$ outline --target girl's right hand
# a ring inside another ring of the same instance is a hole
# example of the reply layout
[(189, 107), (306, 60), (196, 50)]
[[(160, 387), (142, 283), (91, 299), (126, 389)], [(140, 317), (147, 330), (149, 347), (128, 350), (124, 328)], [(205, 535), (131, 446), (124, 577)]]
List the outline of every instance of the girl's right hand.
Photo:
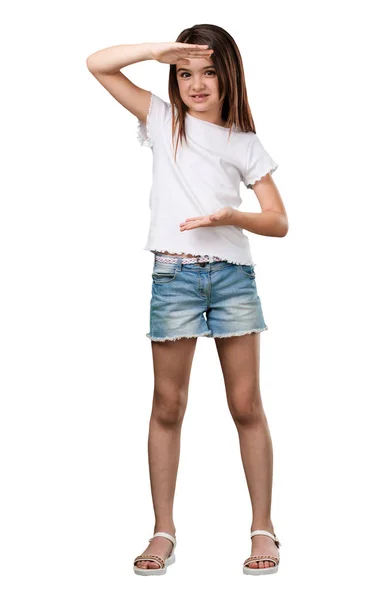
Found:
[(174, 64), (179, 60), (186, 60), (188, 64), (190, 58), (197, 58), (210, 57), (214, 50), (208, 48), (208, 45), (191, 44), (187, 43), (173, 42), (162, 42), (160, 43), (150, 43), (152, 58), (162, 63)]

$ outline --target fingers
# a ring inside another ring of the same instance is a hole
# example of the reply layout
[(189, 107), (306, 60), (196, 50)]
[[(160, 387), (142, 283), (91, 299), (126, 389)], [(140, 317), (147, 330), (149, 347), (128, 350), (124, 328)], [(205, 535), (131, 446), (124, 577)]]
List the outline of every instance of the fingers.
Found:
[(191, 49), (196, 48), (208, 48), (208, 44), (195, 44), (183, 43), (179, 43), (180, 47), (185, 48)]
[(212, 50), (206, 51), (200, 51), (185, 49), (185, 48), (180, 50), (182, 50), (182, 56), (196, 57), (200, 58), (205, 57), (210, 57), (213, 52)]
[(213, 53), (213, 49), (209, 48), (208, 44), (201, 45), (197, 44), (184, 44), (180, 43), (179, 47), (183, 52), (195, 57), (209, 56)]

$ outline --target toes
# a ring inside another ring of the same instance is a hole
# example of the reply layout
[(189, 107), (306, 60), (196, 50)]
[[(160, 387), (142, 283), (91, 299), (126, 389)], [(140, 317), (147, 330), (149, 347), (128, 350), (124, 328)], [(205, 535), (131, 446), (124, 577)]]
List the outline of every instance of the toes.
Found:
[(151, 568), (160, 568), (158, 564), (156, 562), (150, 561), (139, 561), (136, 563), (136, 567), (144, 569)]
[(253, 562), (249, 563), (249, 567), (252, 568), (267, 568), (272, 566), (272, 565), (270, 561), (260, 561), (258, 562)]

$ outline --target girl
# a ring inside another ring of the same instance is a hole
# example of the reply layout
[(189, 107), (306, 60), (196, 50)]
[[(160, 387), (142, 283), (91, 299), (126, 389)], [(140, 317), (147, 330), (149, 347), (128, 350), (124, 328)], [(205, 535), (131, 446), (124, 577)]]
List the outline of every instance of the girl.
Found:
[[(214, 337), (223, 373), (229, 408), (238, 432), (243, 465), (252, 505), (251, 554), (243, 563), (243, 574), (271, 574), (278, 570), (280, 544), (274, 532), (271, 513), (273, 455), (268, 423), (263, 409), (259, 383), (260, 332), (267, 330), (256, 285), (254, 266), (245, 229), (261, 235), (284, 236), (288, 229), (288, 220), (282, 200), (271, 175), (278, 166), (264, 148), (257, 136), (248, 101), (241, 55), (233, 38), (221, 27), (206, 24), (194, 26), (181, 32), (175, 42), (120, 45), (101, 50), (88, 57), (87, 66), (96, 79), (128, 110), (138, 118), (138, 140), (153, 151), (153, 183), (149, 200), (151, 212), (149, 233), (145, 249), (154, 252), (149, 337), (151, 341), (155, 382), (148, 443), (150, 477), (155, 519), (154, 533), (144, 553), (134, 558), (134, 573), (142, 575), (162, 575), (175, 560), (176, 532), (173, 519), (173, 504), (179, 457), (181, 428), (187, 402), (189, 380), (197, 337)], [(138, 87), (122, 74), (120, 68), (145, 60), (155, 60), (169, 65), (169, 104), (153, 93)], [(239, 192), (240, 181), (254, 191), (262, 209), (262, 213), (246, 213), (236, 210), (242, 201)]]

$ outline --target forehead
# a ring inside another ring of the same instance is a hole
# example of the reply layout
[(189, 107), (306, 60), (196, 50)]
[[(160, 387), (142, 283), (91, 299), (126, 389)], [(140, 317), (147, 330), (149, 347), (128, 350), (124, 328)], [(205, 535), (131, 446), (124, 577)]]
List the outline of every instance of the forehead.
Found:
[(182, 69), (192, 72), (198, 72), (202, 71), (208, 67), (214, 66), (213, 60), (209, 57), (204, 58), (189, 58), (187, 63), (186, 59), (181, 59), (176, 62), (176, 68), (177, 72)]

